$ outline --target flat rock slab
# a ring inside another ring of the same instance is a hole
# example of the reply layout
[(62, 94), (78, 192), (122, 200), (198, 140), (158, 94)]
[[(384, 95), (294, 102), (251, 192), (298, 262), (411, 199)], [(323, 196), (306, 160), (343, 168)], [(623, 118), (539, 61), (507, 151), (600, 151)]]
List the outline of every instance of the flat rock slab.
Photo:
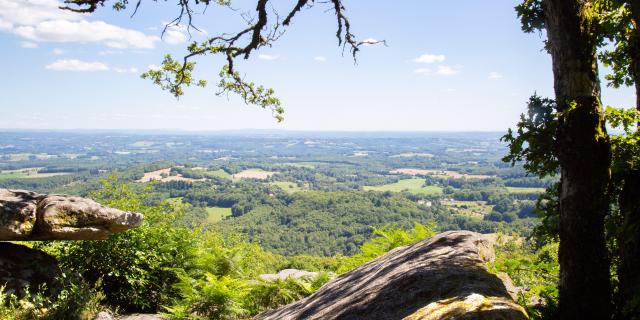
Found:
[(141, 214), (123, 211), (103, 206), (90, 199), (74, 196), (53, 194), (49, 195), (23, 190), (0, 189), (0, 241), (10, 240), (98, 240), (107, 239), (110, 234), (139, 226), (144, 218)]
[(278, 309), (265, 312), (256, 316), (255, 320), (334, 319), (345, 319), (392, 320), (396, 319), (419, 320), (472, 319), (508, 319), (515, 320), (528, 319), (524, 310), (514, 302), (500, 279), (487, 271), (485, 265), (494, 258), (493, 243), (481, 234), (467, 231), (449, 231), (409, 246), (397, 248), (375, 260), (333, 279), (311, 296)]

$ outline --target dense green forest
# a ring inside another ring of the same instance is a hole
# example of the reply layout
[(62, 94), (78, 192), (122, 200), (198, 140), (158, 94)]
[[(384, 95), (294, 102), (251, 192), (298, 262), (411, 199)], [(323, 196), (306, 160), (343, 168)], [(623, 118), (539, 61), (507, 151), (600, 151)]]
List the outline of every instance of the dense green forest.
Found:
[[(401, 134), (373, 137), (355, 134), (305, 134), (309, 137), (288, 134), (258, 134), (251, 137), (218, 136), (124, 135), (116, 140), (70, 133), (58, 135), (81, 145), (71, 149), (91, 149), (92, 160), (87, 160), (85, 153), (73, 154), (73, 159), (55, 144), (45, 147), (41, 144), (24, 143), (24, 136), (32, 137), (28, 141), (38, 141), (38, 133), (3, 133), (4, 139), (11, 147), (3, 148), (5, 162), (0, 164), (0, 187), (86, 195), (99, 189), (101, 179), (114, 175), (122, 182), (133, 183), (133, 188), (148, 192), (148, 202), (151, 206), (170, 198), (188, 205), (187, 213), (192, 223), (218, 222), (207, 227), (226, 233), (240, 233), (269, 251), (287, 255), (301, 254), (327, 256), (355, 254), (362, 243), (372, 235), (373, 228), (387, 225), (410, 227), (415, 223), (435, 222), (438, 231), (465, 229), (485, 233), (514, 232), (529, 236), (537, 222), (534, 210), (537, 197), (555, 181), (551, 178), (539, 179), (531, 177), (521, 168), (511, 168), (499, 159), (507, 150), (496, 140), (497, 134), (453, 134), (446, 136), (438, 134)], [(35, 150), (42, 152), (38, 161), (30, 157)], [(364, 150), (366, 155), (352, 156)]]
[[(27, 142), (38, 139), (23, 139), (39, 133), (1, 133), (9, 146), (2, 149), (5, 159), (0, 165), (0, 187), (78, 194), (94, 198), (107, 205), (145, 214), (145, 226), (112, 237), (108, 242), (56, 242), (35, 244), (59, 259), (65, 269), (79, 276), (69, 280), (67, 298), (39, 303), (55, 305), (58, 313), (73, 308), (92, 310), (103, 304), (124, 311), (163, 312), (178, 320), (209, 304), (222, 303), (224, 307), (208, 318), (244, 317), (308, 295), (330, 278), (376, 257), (396, 246), (417, 241), (436, 232), (461, 229), (528, 237), (539, 222), (534, 209), (536, 201), (543, 190), (554, 183), (553, 179), (532, 179), (522, 168), (506, 166), (499, 158), (507, 149), (490, 134), (440, 136), (436, 134), (400, 135), (396, 137), (312, 134), (304, 138), (286, 133), (245, 137), (138, 135), (100, 141), (100, 135), (89, 138), (77, 133), (58, 133), (80, 145), (75, 149), (92, 150), (89, 158), (79, 152), (69, 158), (66, 149)], [(317, 278), (305, 280), (260, 281), (260, 274), (274, 273), (287, 267), (320, 273)], [(530, 258), (534, 266), (540, 263), (529, 246), (520, 241), (518, 246), (507, 249), (519, 252), (518, 265)], [(518, 273), (508, 254), (496, 264), (496, 270)], [(553, 284), (547, 281), (532, 292), (554, 297)], [(513, 279), (537, 282), (530, 272)], [(265, 148), (268, 144), (291, 146), (287, 148)], [(3, 312), (18, 316), (19, 308)], [(200, 150), (217, 150), (214, 156)], [(128, 271), (120, 270), (119, 265), (131, 266)], [(38, 158), (30, 157), (36, 149), (40, 152)], [(87, 297), (81, 301), (69, 301), (79, 296)], [(395, 148), (380, 142), (391, 140)], [(366, 149), (367, 155), (352, 156)], [(226, 141), (235, 139), (233, 149)]]

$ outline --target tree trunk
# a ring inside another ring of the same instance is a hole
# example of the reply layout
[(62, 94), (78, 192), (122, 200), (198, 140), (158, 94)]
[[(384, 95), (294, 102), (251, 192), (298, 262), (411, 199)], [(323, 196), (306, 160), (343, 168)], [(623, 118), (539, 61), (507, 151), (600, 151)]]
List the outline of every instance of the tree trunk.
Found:
[(620, 251), (620, 261), (618, 267), (620, 308), (622, 319), (640, 319), (640, 208), (640, 171), (633, 170), (626, 174), (623, 189), (619, 201), (621, 213), (623, 217), (623, 224), (619, 239)]
[[(623, 189), (618, 200), (623, 222), (619, 238), (620, 259), (618, 267), (619, 287), (619, 299), (621, 315), (623, 319), (640, 319), (640, 201), (640, 169), (632, 168), (624, 175)], [(640, 111), (640, 33), (638, 29), (640, 21), (640, 3), (636, 1), (629, 1), (634, 28), (629, 39), (629, 53), (632, 77), (635, 83), (636, 95), (636, 109)]]
[(560, 209), (560, 239), (559, 260), (560, 264), (559, 303), (559, 319), (609, 319), (611, 315), (609, 263), (604, 234), (604, 220), (609, 204), (610, 165), (611, 157), (600, 101), (600, 94), (593, 28), (585, 11), (586, 0), (542, 0), (548, 39), (548, 47), (553, 60), (554, 88), (560, 117), (556, 138), (556, 146), (561, 168), (561, 185), (559, 193)]

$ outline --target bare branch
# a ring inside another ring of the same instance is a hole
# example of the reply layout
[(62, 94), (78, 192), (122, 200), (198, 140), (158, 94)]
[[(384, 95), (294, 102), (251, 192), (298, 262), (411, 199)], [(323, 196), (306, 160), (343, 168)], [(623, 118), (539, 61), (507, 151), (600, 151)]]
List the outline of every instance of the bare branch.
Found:
[[(291, 20), (309, 1), (310, 0), (298, 0), (297, 4), (287, 16), (283, 22), (282, 24), (285, 26), (287, 26), (289, 25)], [(311, 0), (312, 2), (314, 1), (312, 0)]]
[[(337, 21), (336, 36), (344, 51), (348, 47), (355, 62), (359, 47), (383, 43), (386, 47), (386, 41), (371, 40), (357, 41), (351, 30), (351, 25), (346, 15), (342, 0), (297, 0), (295, 5), (283, 20), (273, 8), (268, 12), (269, 0), (256, 0), (255, 17), (242, 14), (247, 24), (246, 28), (234, 33), (217, 35), (200, 42), (192, 42), (188, 48), (188, 54), (184, 55), (180, 61), (175, 60), (169, 55), (165, 56), (160, 69), (147, 71), (141, 77), (151, 79), (154, 83), (178, 97), (183, 95), (183, 86), (206, 86), (207, 81), (194, 79), (192, 72), (196, 64), (193, 60), (201, 56), (214, 55), (222, 55), (227, 63), (220, 71), (219, 94), (233, 92), (237, 94), (247, 103), (271, 109), (276, 118), (281, 122), (283, 110), (280, 106), (280, 101), (275, 97), (272, 89), (268, 89), (247, 81), (235, 69), (235, 58), (242, 57), (247, 60), (253, 52), (265, 46), (270, 46), (284, 34), (284, 27), (289, 26), (293, 18), (306, 6), (311, 7), (318, 2), (332, 7)], [(162, 36), (172, 27), (185, 25), (191, 37), (191, 28), (200, 31), (194, 24), (194, 15), (199, 14), (194, 11), (195, 6), (204, 5), (203, 14), (211, 2), (230, 8), (230, 0), (177, 0), (180, 8), (177, 16), (163, 27)], [(87, 13), (96, 11), (99, 6), (103, 6), (107, 0), (64, 0), (64, 10)], [(129, 0), (114, 0), (113, 8), (117, 10), (125, 10)], [(136, 0), (132, 16), (136, 14), (143, 0)]]

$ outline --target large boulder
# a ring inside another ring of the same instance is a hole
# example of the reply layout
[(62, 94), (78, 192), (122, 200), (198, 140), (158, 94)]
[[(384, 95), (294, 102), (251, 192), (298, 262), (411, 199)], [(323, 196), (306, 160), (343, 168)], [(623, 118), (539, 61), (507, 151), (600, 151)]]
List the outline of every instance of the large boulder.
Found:
[(22, 296), (27, 289), (34, 293), (43, 290), (45, 294), (54, 295), (58, 293), (61, 287), (58, 278), (62, 275), (55, 259), (47, 254), (41, 251), (29, 248), (25, 246), (6, 242), (0, 242), (0, 287), (4, 287), (4, 293)]
[(490, 239), (477, 233), (466, 231), (449, 231), (409, 246), (397, 248), (382, 256), (329, 282), (311, 296), (275, 310), (265, 312), (255, 317), (256, 320), (331, 319), (353, 319), (384, 320), (405, 319), (410, 320), (471, 319), (509, 319), (513, 320), (528, 319), (524, 309), (514, 302), (502, 281), (496, 276), (488, 272), (485, 266), (494, 256), (493, 245)]
[(22, 190), (0, 189), (0, 240), (97, 240), (106, 239), (111, 234), (139, 226), (143, 218), (142, 214), (123, 211), (103, 206), (90, 199), (66, 195), (48, 195)]

